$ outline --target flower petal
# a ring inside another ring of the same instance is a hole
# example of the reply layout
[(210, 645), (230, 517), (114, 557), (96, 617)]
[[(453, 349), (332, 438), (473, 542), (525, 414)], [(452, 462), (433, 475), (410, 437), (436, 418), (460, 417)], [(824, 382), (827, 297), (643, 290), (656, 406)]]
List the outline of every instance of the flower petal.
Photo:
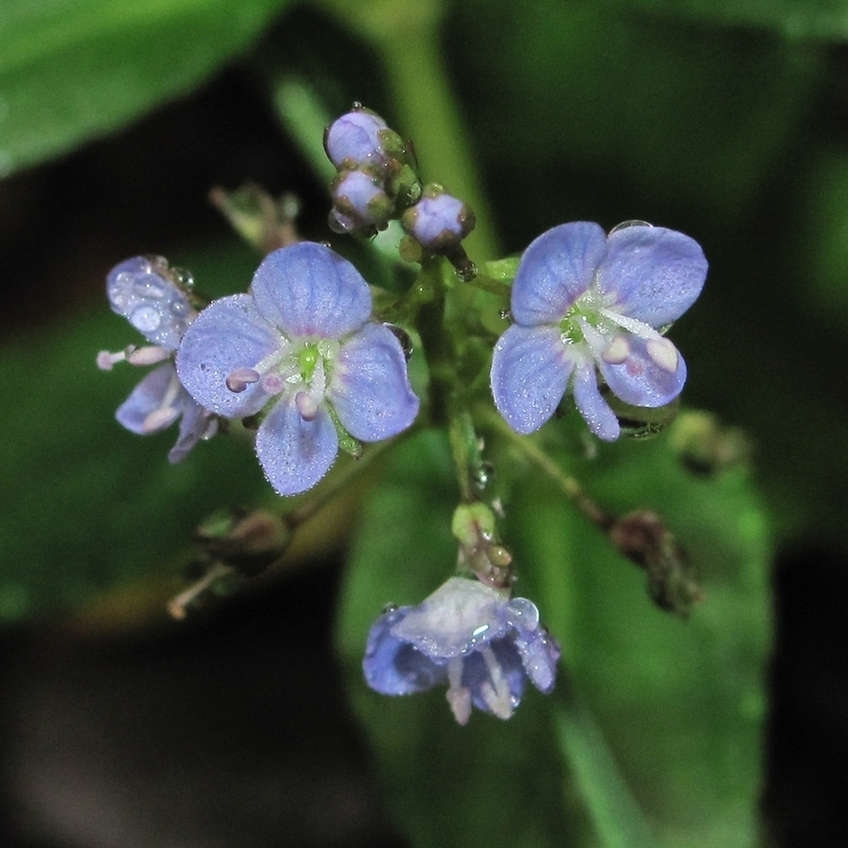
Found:
[(661, 227), (631, 226), (613, 233), (608, 237), (607, 253), (598, 269), (597, 278), (601, 290), (606, 293), (615, 293), (617, 310), (655, 327), (661, 327), (677, 319), (694, 303), (702, 289), (707, 273), (707, 261), (699, 244), (691, 238), (679, 232)]
[(180, 380), (193, 398), (203, 407), (221, 415), (232, 418), (249, 416), (260, 410), (268, 400), (260, 382), (250, 385), (242, 392), (233, 392), (226, 386), (227, 377), (236, 369), (256, 366), (263, 359), (280, 348), (281, 336), (257, 313), (252, 296), (243, 294), (221, 298), (202, 311), (185, 333), (179, 348), (177, 358), (177, 370)]
[(491, 652), (487, 658), (485, 650), (478, 650), (466, 657), (463, 665), (461, 683), (470, 690), (473, 704), (480, 710), (492, 713), (503, 719), (508, 719), (519, 704), (527, 681), (527, 676), (518, 651), (512, 640), (508, 637), (495, 640), (488, 647)]
[(580, 364), (575, 371), (573, 387), (573, 392), (576, 405), (581, 415), (587, 423), (591, 431), (602, 440), (609, 441), (616, 441), (620, 434), (620, 425), (613, 411), (601, 395), (597, 383), (594, 365), (587, 362)]
[[(145, 423), (149, 416), (162, 407), (168, 393), (173, 391), (175, 398), (180, 385), (172, 362), (167, 362), (147, 374), (136, 386), (127, 399), (116, 411), (116, 418), (123, 427), (138, 435), (146, 435), (166, 429), (174, 420), (168, 421), (162, 426), (152, 430), (145, 428)], [(167, 406), (174, 406), (172, 402)]]
[(370, 630), (363, 663), (364, 676), (369, 687), (382, 694), (399, 695), (421, 692), (447, 680), (446, 664), (438, 664), (410, 644), (392, 634), (393, 629), (411, 607), (402, 607), (382, 615), (373, 625)]
[(589, 222), (574, 222), (552, 228), (533, 241), (522, 256), (512, 287), (511, 310), (516, 323), (528, 326), (555, 323), (561, 320), (570, 306), (590, 285), (596, 268), (602, 259), (606, 248), (606, 237), (600, 225)]
[(520, 656), (524, 668), (530, 679), (541, 692), (548, 693), (552, 690), (555, 682), (556, 668), (561, 652), (559, 645), (555, 639), (546, 632), (543, 628), (539, 627), (531, 631), (516, 634), (514, 642)]
[(210, 423), (211, 413), (199, 404), (181, 386), (179, 399), (175, 402), (182, 409), (178, 439), (168, 454), (169, 463), (176, 464), (183, 460), (191, 450), (203, 436), (214, 432), (217, 425), (217, 420)]
[(335, 363), (328, 395), (343, 427), (356, 438), (368, 442), (378, 441), (396, 435), (411, 425), (418, 413), (419, 400), (412, 390), (408, 378), (406, 362), (401, 345), (397, 338), (387, 327), (370, 322), (343, 344)]
[(307, 420), (300, 414), (294, 396), (283, 396), (276, 404), (260, 426), (256, 434), (255, 449), (259, 461), (268, 480), (279, 495), (295, 495), (308, 490), (323, 478), (333, 463), (338, 451), (338, 436), (327, 409), (323, 406), (319, 407), (314, 418)]
[(259, 266), (253, 278), (251, 289), (259, 312), (270, 324), (280, 328), (289, 336), (317, 338), (338, 339), (356, 330), (369, 318), (371, 311), (371, 297), (368, 285), (353, 265), (323, 245), (310, 242), (301, 242), (270, 253)]
[(512, 429), (519, 433), (528, 434), (538, 429), (551, 417), (564, 394), (574, 363), (566, 346), (562, 343), (559, 328), (550, 325), (530, 327), (512, 325), (499, 339), (494, 350), (491, 373), (491, 387), (496, 407)]
[(601, 373), (614, 394), (630, 405), (655, 408), (669, 403), (681, 393), (687, 374), (685, 362), (670, 340), (663, 338), (659, 340), (645, 339), (628, 333), (627, 339), (630, 352), (624, 361), (613, 364), (600, 357), (598, 363)]

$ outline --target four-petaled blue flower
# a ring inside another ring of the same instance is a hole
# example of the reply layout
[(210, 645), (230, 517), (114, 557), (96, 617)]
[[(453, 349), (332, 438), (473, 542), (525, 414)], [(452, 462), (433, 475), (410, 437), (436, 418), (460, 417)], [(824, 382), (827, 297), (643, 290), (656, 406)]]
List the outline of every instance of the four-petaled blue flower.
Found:
[(365, 678), (371, 688), (383, 694), (400, 695), (420, 692), (440, 684), (448, 684), (447, 698), (457, 722), (463, 725), (469, 720), (472, 705), (503, 719), (509, 719), (519, 704), (528, 680), (544, 693), (550, 692), (554, 685), (556, 664), (561, 652), (557, 643), (540, 625), (538, 608), (525, 598), (509, 599), (507, 593), (472, 579), (453, 577), (420, 604), (392, 609), (381, 616), (371, 627), (363, 663)]
[(669, 403), (680, 394), (686, 378), (686, 366), (675, 346), (661, 332), (691, 306), (701, 292), (708, 265), (699, 244), (682, 233), (637, 222), (616, 228), (607, 236), (596, 223), (576, 222), (554, 227), (532, 242), (521, 259), (512, 288), (511, 311), (515, 323), (497, 340), (490, 377), (495, 406), (513, 430), (523, 434), (534, 432), (552, 416), (570, 384), (577, 408), (592, 430), (601, 439), (613, 441), (621, 434), (618, 420), (599, 390), (596, 366), (611, 392), (629, 405), (658, 408)]
[(173, 273), (163, 258), (137, 256), (118, 264), (107, 274), (107, 295), (113, 311), (127, 319), (151, 344), (140, 348), (131, 347), (116, 353), (101, 351), (97, 358), (98, 367), (108, 371), (120, 360), (135, 365), (149, 365), (165, 362), (144, 377), (115, 414), (118, 422), (133, 433), (144, 435), (160, 432), (180, 418), (179, 438), (167, 457), (174, 464), (182, 460), (199, 439), (211, 437), (217, 428), (217, 422), (210, 411), (196, 402), (181, 385), (172, 360), (185, 330), (197, 314), (191, 306), (185, 292), (172, 278)]
[(369, 287), (353, 265), (322, 245), (303, 241), (269, 254), (256, 270), (249, 293), (225, 297), (212, 303), (193, 322), (181, 342), (177, 360), (179, 378), (197, 402), (223, 416), (236, 419), (251, 416), (270, 406), (256, 434), (255, 451), (268, 480), (280, 495), (292, 495), (308, 490), (325, 475), (340, 449), (336, 421), (354, 438), (370, 443), (394, 436), (413, 424), (420, 403), (410, 387), (404, 354), (398, 340), (389, 328), (370, 320), (372, 305)]

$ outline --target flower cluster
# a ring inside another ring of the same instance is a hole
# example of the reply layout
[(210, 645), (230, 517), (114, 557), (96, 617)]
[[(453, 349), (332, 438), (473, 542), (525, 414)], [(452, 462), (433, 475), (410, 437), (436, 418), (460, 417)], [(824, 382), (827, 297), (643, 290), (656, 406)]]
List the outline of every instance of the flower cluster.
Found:
[(194, 400), (181, 384), (176, 374), (173, 357), (187, 328), (196, 315), (178, 272), (170, 268), (164, 258), (138, 256), (118, 264), (107, 274), (107, 296), (113, 311), (127, 319), (151, 344), (143, 347), (132, 346), (115, 353), (101, 351), (96, 359), (101, 370), (110, 370), (117, 362), (126, 361), (134, 365), (149, 365), (164, 363), (144, 377), (115, 414), (119, 423), (133, 433), (144, 435), (161, 432), (180, 418), (179, 438), (167, 457), (173, 463), (180, 462), (200, 439), (212, 437), (217, 428), (217, 421), (209, 410)]
[(557, 643), (540, 625), (538, 608), (525, 598), (509, 599), (508, 591), (487, 586), (475, 579), (452, 577), (419, 605), (389, 609), (371, 627), (363, 663), (365, 678), (371, 688), (383, 694), (400, 695), (421, 692), (437, 685), (448, 684), (447, 699), (458, 723), (464, 725), (469, 720), (472, 706), (503, 719), (509, 719), (519, 704), (528, 681), (545, 694), (553, 688), (560, 649)]
[(383, 118), (356, 104), (351, 111), (337, 119), (325, 132), (324, 145), (328, 156), (339, 172), (331, 185), (333, 204), (329, 217), (330, 227), (340, 233), (370, 236), (385, 228), (390, 220), (398, 217), (406, 232), (431, 254), (450, 255), (455, 253), (461, 241), (473, 230), (475, 223), (474, 213), (466, 204), (450, 195), (438, 184), (421, 185), (415, 158), (410, 144), (389, 128)]
[(686, 364), (674, 345), (662, 334), (668, 326), (687, 310), (698, 297), (706, 277), (707, 263), (698, 243), (679, 232), (634, 221), (616, 228), (607, 236), (596, 223), (576, 222), (555, 227), (534, 240), (522, 256), (511, 291), (511, 313), (515, 323), (501, 336), (495, 347), (491, 371), (491, 387), (496, 407), (512, 429), (525, 435), (539, 429), (553, 414), (570, 386), (578, 409), (594, 434), (609, 442), (620, 436), (620, 424), (599, 388), (596, 369), (614, 395), (632, 406), (661, 407), (678, 397), (686, 378)]
[(271, 485), (281, 495), (294, 495), (314, 486), (331, 467), (339, 449), (339, 430), (367, 443), (390, 438), (413, 424), (420, 402), (410, 387), (404, 354), (398, 339), (389, 328), (370, 320), (372, 305), (369, 287), (354, 266), (323, 245), (301, 242), (270, 253), (256, 270), (249, 293), (221, 298), (202, 311), (183, 337), (177, 359), (177, 374), (195, 401), (225, 418), (263, 417), (255, 438), (256, 455)]

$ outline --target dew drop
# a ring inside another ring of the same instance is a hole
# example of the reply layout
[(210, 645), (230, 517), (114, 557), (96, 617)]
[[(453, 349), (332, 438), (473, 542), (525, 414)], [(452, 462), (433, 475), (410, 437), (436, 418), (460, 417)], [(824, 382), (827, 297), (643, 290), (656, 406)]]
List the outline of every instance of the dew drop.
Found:
[(182, 268), (171, 268), (172, 272), (176, 278), (177, 283), (181, 286), (187, 289), (191, 289), (194, 285), (194, 279), (192, 274), (189, 270)]
[(132, 313), (129, 319), (131, 324), (138, 330), (143, 333), (147, 333), (152, 332), (158, 329), (161, 323), (161, 317), (159, 313), (153, 306), (147, 305), (143, 305), (136, 308)]
[(479, 626), (474, 630), (472, 632), (472, 641), (476, 641), (476, 637), (479, 637), (490, 629), (490, 627), (487, 623)]
[(646, 221), (635, 219), (627, 220), (618, 224), (609, 231), (609, 236), (620, 231), (633, 227), (653, 227), (653, 225)]
[(501, 309), (499, 313), (500, 318), (507, 321), (512, 321), (512, 316), (510, 309)]
[(389, 614), (399, 609), (398, 605), (391, 603), (389, 603), (384, 606), (382, 611), (384, 615)]
[(156, 278), (152, 276), (147, 276), (136, 282), (133, 288), (135, 293), (140, 297), (154, 299), (160, 299), (164, 297), (166, 293), (165, 287), (161, 285)]

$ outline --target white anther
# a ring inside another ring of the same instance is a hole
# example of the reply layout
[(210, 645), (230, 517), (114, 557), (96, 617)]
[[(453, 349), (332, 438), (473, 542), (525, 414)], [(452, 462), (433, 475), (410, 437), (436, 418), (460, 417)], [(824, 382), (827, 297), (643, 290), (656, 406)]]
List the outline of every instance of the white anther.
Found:
[(672, 374), (677, 370), (679, 359), (679, 355), (673, 343), (667, 339), (663, 338), (652, 339), (647, 342), (647, 353), (656, 365)]
[(229, 374), (225, 381), (228, 389), (235, 393), (240, 393), (246, 390), (249, 385), (257, 382), (260, 378), (259, 372), (252, 368), (246, 367), (236, 369)]
[(314, 398), (308, 393), (304, 391), (298, 391), (295, 396), (295, 404), (302, 418), (306, 421), (312, 421), (316, 418), (318, 411), (318, 404)]
[(470, 689), (462, 686), (461, 680), (463, 663), (462, 657), (456, 657), (449, 660), (447, 667), (449, 686), (446, 696), (457, 724), (464, 726), (470, 718), (472, 705)]
[(604, 351), (602, 355), (603, 360), (610, 364), (615, 365), (624, 362), (630, 355), (631, 351), (629, 343), (626, 337), (622, 335), (616, 335)]
[(101, 370), (110, 371), (116, 363), (126, 360), (128, 355), (132, 354), (135, 348), (131, 346), (123, 350), (115, 353), (104, 350), (100, 351), (97, 355), (96, 360), (97, 367)]

